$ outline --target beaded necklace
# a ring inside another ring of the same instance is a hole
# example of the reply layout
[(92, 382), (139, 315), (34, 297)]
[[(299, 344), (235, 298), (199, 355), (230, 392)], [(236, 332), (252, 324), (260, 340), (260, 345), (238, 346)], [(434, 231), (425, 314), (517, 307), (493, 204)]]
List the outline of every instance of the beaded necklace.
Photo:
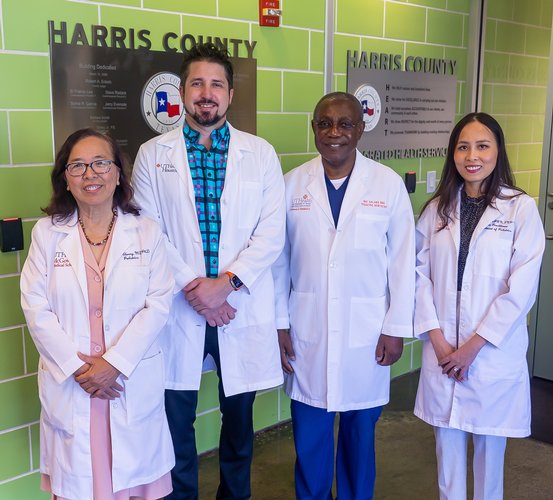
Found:
[(81, 227), (86, 240), (91, 246), (101, 246), (105, 244), (109, 238), (114, 225), (115, 220), (117, 216), (116, 210), (113, 210), (113, 215), (110, 223), (108, 229), (106, 237), (101, 241), (96, 243), (91, 241), (86, 233), (85, 227), (81, 217), (78, 218), (78, 221)]

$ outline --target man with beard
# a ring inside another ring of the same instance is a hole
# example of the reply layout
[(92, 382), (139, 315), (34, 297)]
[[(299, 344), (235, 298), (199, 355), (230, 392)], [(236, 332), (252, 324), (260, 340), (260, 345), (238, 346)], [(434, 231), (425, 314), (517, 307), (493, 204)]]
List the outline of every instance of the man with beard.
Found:
[(226, 121), (226, 114), (233, 97), (233, 68), (227, 53), (210, 44), (200, 44), (186, 53), (182, 64), (180, 93), (186, 112), (184, 126), (154, 138), (141, 146), (134, 166), (133, 181), (136, 201), (145, 214), (157, 220), (166, 236), (171, 263), (177, 286), (170, 318), (161, 337), (166, 359), (166, 390), (165, 403), (176, 456), (176, 465), (172, 473), (174, 491), (167, 499), (198, 499), (198, 476), (194, 424), (203, 361), (209, 354), (213, 358), (219, 379), (219, 398), (222, 422), (219, 446), (220, 480), (217, 498), (246, 499), (251, 496), (250, 475), (253, 446), (253, 427), (252, 410), (256, 390), (278, 386), (282, 381), (274, 308), (274, 289), (271, 267), (283, 248), (285, 228), (284, 187), (280, 165), (273, 147), (262, 139), (235, 129)]

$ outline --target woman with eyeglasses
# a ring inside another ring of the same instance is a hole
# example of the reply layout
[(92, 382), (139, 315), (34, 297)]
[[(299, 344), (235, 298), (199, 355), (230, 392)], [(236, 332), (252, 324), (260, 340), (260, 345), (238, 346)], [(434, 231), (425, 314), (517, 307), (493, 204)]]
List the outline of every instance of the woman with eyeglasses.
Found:
[(43, 210), (49, 217), (39, 220), (33, 230), (31, 247), (21, 275), (22, 306), (29, 330), (40, 355), (38, 371), (39, 394), (42, 407), (40, 422), (42, 489), (52, 493), (53, 498), (70, 500), (155, 499), (163, 497), (171, 491), (170, 471), (174, 464), (173, 449), (164, 410), (164, 388), (163, 355), (156, 340), (167, 319), (172, 296), (173, 280), (168, 267), (162, 236), (155, 222), (141, 216), (132, 201), (133, 192), (128, 181), (119, 147), (113, 139), (91, 129), (82, 129), (69, 136), (57, 155), (51, 177), (53, 192), (49, 205)]

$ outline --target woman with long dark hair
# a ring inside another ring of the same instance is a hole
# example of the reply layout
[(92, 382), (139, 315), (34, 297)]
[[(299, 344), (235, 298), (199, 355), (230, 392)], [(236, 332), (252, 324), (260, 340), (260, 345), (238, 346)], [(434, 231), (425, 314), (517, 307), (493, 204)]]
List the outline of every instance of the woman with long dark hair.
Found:
[(527, 315), (535, 299), (544, 244), (543, 228), (534, 200), (515, 186), (506, 151), (504, 135), (498, 122), (486, 113), (471, 113), (460, 120), (451, 133), (447, 156), (437, 192), (424, 207), (417, 226), (417, 278), (415, 332), (423, 341), (423, 359), (415, 410), (416, 415), (434, 427), (438, 465), (438, 480), (441, 499), (461, 500), (466, 498), (467, 440), (473, 438), (474, 499), (497, 500), (503, 499), (503, 464), (507, 437), (524, 437), (530, 435), (530, 394), (526, 352), (528, 344)]

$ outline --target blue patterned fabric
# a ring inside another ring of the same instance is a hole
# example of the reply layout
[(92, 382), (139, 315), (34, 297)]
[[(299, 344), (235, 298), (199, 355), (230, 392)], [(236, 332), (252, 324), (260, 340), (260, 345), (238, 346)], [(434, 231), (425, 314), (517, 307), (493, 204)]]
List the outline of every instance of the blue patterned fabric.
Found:
[(224, 185), (230, 136), (229, 128), (227, 123), (211, 133), (211, 147), (208, 151), (205, 146), (198, 143), (200, 133), (190, 128), (185, 121), (183, 133), (188, 155), (188, 161), (194, 188), (197, 217), (202, 238), (207, 277), (213, 278), (217, 277), (219, 272), (218, 259), (219, 242), (221, 227), (220, 201)]

